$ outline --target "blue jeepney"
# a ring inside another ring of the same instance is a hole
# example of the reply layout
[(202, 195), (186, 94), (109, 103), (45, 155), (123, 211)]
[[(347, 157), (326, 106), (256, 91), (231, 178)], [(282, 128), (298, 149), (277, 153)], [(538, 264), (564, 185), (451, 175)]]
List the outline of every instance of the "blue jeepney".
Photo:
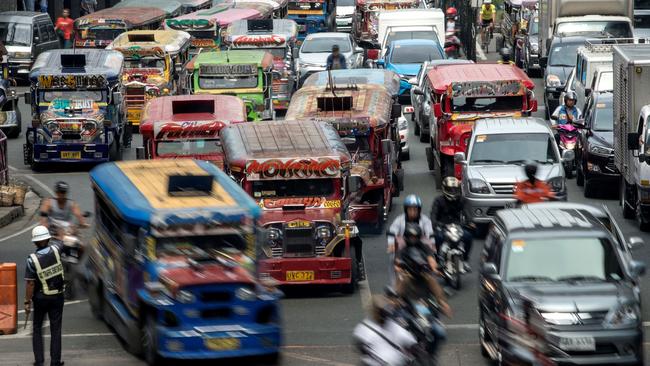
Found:
[(95, 198), (96, 222), (94, 239), (90, 244), (86, 274), (89, 300), (93, 313), (102, 318), (116, 330), (130, 352), (143, 355), (148, 364), (156, 364), (159, 358), (186, 359), (205, 359), (256, 356), (268, 357), (271, 361), (278, 357), (281, 340), (279, 293), (272, 284), (259, 280), (257, 265), (258, 244), (264, 234), (256, 225), (262, 209), (227, 175), (210, 162), (187, 159), (163, 159), (107, 163), (94, 168), (90, 173)]
[(27, 130), (24, 148), (24, 163), (35, 169), (46, 163), (94, 163), (121, 159), (123, 146), (130, 146), (130, 134), (125, 135), (125, 120), (122, 96), (122, 85), (123, 57), (120, 52), (100, 49), (50, 50), (41, 54), (35, 62), (29, 75), (30, 91), (25, 94), (26, 103), (31, 104), (32, 124)]
[(335, 27), (334, 23), (335, 15), (335, 0), (289, 0), (288, 9), (288, 14), (287, 18), (295, 21), (298, 25), (298, 44), (302, 44), (307, 34), (322, 32), (334, 31)]

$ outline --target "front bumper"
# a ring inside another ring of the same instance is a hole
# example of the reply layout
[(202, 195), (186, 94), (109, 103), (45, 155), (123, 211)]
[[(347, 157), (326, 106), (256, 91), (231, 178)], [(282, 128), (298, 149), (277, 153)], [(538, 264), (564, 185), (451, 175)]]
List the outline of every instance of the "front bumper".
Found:
[[(260, 270), (260, 278), (273, 278), (280, 285), (326, 285), (349, 284), (351, 280), (351, 259), (338, 257), (310, 257), (306, 258), (283, 258), (265, 259), (261, 261)], [(312, 278), (289, 278), (289, 274), (297, 272), (304, 274), (311, 274)]]
[(534, 54), (529, 52), (528, 55), (528, 67), (532, 69), (539, 69), (541, 68), (539, 64), (539, 54)]
[(31, 60), (18, 60), (14, 59), (9, 61), (8, 65), (9, 69), (9, 74), (14, 77), (27, 77), (30, 71), (33, 61)]
[[(466, 206), (465, 204), (464, 214), (468, 221), (479, 224), (486, 224), (491, 223), (497, 211), (506, 208), (515, 207), (517, 201), (513, 196), (513, 198), (505, 196), (486, 196), (485, 197), (471, 196), (465, 196)], [(562, 201), (567, 201), (567, 191), (557, 194), (557, 200)]]
[(612, 155), (608, 157), (597, 155), (590, 153), (585, 164), (583, 165), (585, 180), (595, 181), (618, 182), (620, 178), (620, 174), (614, 163), (614, 156)]
[(37, 163), (49, 162), (60, 163), (88, 163), (105, 162), (109, 161), (109, 145), (101, 143), (60, 143), (56, 144), (33, 144), (33, 161)]
[(578, 337), (587, 335), (595, 337), (596, 349), (593, 353), (581, 351), (562, 351), (558, 350), (548, 356), (555, 362), (562, 365), (610, 365), (637, 364), (642, 358), (642, 334), (640, 329), (634, 329), (616, 330), (600, 330), (587, 332), (550, 332), (546, 337), (556, 340), (560, 337)]

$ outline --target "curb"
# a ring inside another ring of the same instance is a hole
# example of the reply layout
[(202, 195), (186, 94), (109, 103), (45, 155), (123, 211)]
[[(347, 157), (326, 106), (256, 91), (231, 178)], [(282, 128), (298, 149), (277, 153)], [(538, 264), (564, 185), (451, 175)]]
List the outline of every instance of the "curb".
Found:
[(0, 228), (4, 227), (12, 223), (23, 216), (24, 214), (24, 210), (23, 206), (14, 206), (5, 208), (9, 209), (8, 212), (1, 214), (0, 219)]

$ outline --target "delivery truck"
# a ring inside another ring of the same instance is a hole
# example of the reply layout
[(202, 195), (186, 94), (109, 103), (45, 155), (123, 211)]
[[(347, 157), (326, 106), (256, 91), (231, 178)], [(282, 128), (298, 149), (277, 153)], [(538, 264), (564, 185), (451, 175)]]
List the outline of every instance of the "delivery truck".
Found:
[(387, 46), (393, 41), (403, 39), (428, 39), (436, 41), (442, 46), (445, 44), (445, 16), (441, 9), (404, 9), (399, 11), (385, 11), (379, 13), (378, 22), (378, 39), (381, 45), (381, 55), (383, 58)]

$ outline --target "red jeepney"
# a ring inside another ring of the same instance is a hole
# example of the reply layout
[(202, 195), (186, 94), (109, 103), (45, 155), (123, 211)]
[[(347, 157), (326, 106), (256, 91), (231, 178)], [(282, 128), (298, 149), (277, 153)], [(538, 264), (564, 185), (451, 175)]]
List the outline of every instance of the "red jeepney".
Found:
[(454, 175), (460, 179), (460, 167), (454, 168), (454, 153), (466, 151), (474, 121), (481, 118), (528, 116), (538, 108), (533, 92), (534, 84), (523, 71), (514, 65), (510, 64), (478, 63), (480, 64), (451, 64), (435, 66), (427, 73), (423, 90), (416, 87), (413, 93), (430, 96), (433, 115), (430, 121), (430, 147), (425, 148), (430, 171), (435, 169), (437, 186), (439, 188), (443, 177)]
[(348, 212), (348, 217), (358, 223), (366, 225), (375, 231), (381, 230), (391, 208), (392, 197), (398, 196), (403, 187), (403, 172), (398, 160), (399, 136), (394, 136), (395, 131), (390, 122), (394, 113), (401, 113), (399, 106), (393, 108), (392, 95), (383, 85), (361, 84), (345, 88), (336, 88), (335, 94), (327, 87), (317, 86), (303, 87), (294, 94), (285, 118), (289, 120), (300, 120), (309, 119), (329, 122), (336, 128), (352, 156), (351, 174), (359, 178), (362, 187), (352, 196)]
[(239, 97), (224, 95), (181, 95), (179, 96), (165, 96), (153, 99), (147, 103), (140, 127), (140, 132), (143, 137), (143, 146), (136, 149), (137, 159), (158, 159), (191, 158), (209, 161), (223, 169), (223, 152), (219, 135), (222, 128), (232, 123), (246, 122), (245, 104)]
[(349, 205), (355, 179), (350, 179), (350, 163), (351, 157), (336, 130), (329, 123), (312, 121), (283, 121), (279, 122), (237, 124), (226, 127), (221, 133), (225, 157), (225, 169), (257, 202), (264, 211), (260, 223), (266, 228), (266, 235), (261, 246), (263, 254), (259, 272), (261, 278), (272, 279), (283, 285), (309, 284), (342, 285), (345, 292), (353, 292), (359, 279), (361, 256), (361, 241), (354, 223), (346, 220), (346, 209)]

